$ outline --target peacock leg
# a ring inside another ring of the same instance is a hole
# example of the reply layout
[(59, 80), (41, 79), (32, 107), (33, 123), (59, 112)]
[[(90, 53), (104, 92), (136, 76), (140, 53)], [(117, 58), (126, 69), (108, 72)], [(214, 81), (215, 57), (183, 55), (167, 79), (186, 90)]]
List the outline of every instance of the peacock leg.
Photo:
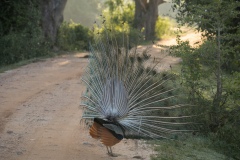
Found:
[(108, 154), (112, 157), (118, 157), (118, 155), (113, 153), (112, 150), (112, 149), (109, 145), (109, 150)]
[(109, 147), (111, 156), (113, 156), (112, 150), (111, 146)]
[(110, 156), (110, 152), (109, 151), (108, 146), (106, 146), (108, 153)]

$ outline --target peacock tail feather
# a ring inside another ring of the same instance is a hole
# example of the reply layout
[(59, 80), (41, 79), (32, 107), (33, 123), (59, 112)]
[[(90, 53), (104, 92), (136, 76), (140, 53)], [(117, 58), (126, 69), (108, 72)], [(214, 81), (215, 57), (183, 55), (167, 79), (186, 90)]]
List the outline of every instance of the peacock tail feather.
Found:
[[(98, 118), (113, 124), (106, 124), (105, 127), (116, 132), (123, 132), (124, 137), (127, 138), (133, 136), (137, 136), (155, 138), (165, 138), (170, 134), (186, 130), (180, 129), (180, 126), (191, 123), (183, 121), (189, 116), (167, 116), (163, 114), (166, 111), (178, 109), (186, 105), (168, 103), (178, 97), (171, 93), (177, 88), (169, 88), (165, 86), (171, 77), (163, 76), (155, 69), (158, 64), (156, 60), (150, 58), (148, 54), (147, 49), (142, 51), (138, 50), (137, 47), (130, 49), (123, 46), (119, 46), (113, 35), (107, 35), (104, 40), (101, 36), (96, 40), (94, 44), (90, 44), (90, 50), (89, 63), (85, 74), (82, 79), (86, 86), (86, 92), (83, 94), (82, 99), (83, 112), (82, 119), (86, 121), (93, 121), (94, 118)], [(127, 40), (121, 44), (128, 43)]]

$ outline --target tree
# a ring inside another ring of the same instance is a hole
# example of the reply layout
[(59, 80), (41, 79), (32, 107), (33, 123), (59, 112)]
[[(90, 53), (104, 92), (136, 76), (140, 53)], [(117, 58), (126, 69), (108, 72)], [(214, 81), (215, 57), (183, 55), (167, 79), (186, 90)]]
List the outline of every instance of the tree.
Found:
[(107, 0), (105, 3), (105, 8), (99, 18), (100, 19), (99, 23), (98, 20), (94, 25), (95, 27), (94, 32), (98, 34), (100, 33), (104, 35), (108, 35), (104, 33), (109, 33), (109, 31), (114, 34), (114, 36), (117, 40), (119, 46), (124, 45), (128, 45), (130, 48), (134, 46), (142, 40), (142, 33), (131, 26), (134, 18), (134, 9), (135, 9), (133, 4), (131, 1), (115, 0)]
[(105, 2), (106, 8), (102, 13), (102, 18), (105, 19), (106, 19), (106, 23), (109, 23), (115, 27), (115, 26), (119, 26), (119, 27), (124, 25), (125, 24), (129, 25), (132, 24), (134, 11), (134, 6), (132, 2), (125, 2), (122, 0), (108, 0)]
[[(239, 36), (239, 10), (240, 2), (231, 0), (214, 0), (210, 1), (206, 0), (184, 0), (175, 0), (175, 7), (179, 11), (177, 19), (182, 24), (187, 24), (195, 27), (203, 33), (204, 40), (202, 44), (195, 48), (190, 46), (187, 42), (179, 41), (179, 45), (172, 49), (173, 53), (176, 53), (183, 59), (181, 77), (183, 80), (182, 84), (189, 90), (189, 97), (192, 98), (195, 105), (200, 108), (199, 112), (204, 114), (204, 121), (212, 133), (213, 132), (221, 140), (223, 140), (231, 146), (231, 150), (239, 150), (240, 138), (235, 134), (239, 131), (239, 115), (240, 103), (239, 98), (235, 98), (240, 95), (240, 88), (238, 84), (240, 83), (239, 74), (239, 68), (230, 68), (226, 69), (224, 66), (227, 62), (230, 64), (235, 64), (239, 59), (233, 59), (229, 58), (229, 55), (234, 55), (235, 57), (239, 57), (239, 47), (237, 50), (236, 46), (239, 46), (240, 41)], [(239, 159), (239, 152), (235, 155), (231, 154), (232, 157), (237, 156)]]
[[(182, 24), (186, 24), (195, 25), (197, 29), (203, 32), (203, 36), (213, 43), (214, 53), (208, 53), (208, 58), (211, 57), (211, 65), (208, 66), (212, 68), (212, 73), (215, 75), (216, 89), (212, 103), (213, 108), (212, 108), (214, 112), (218, 112), (221, 107), (225, 104), (225, 98), (223, 98), (223, 64), (230, 59), (226, 59), (226, 55), (230, 54), (234, 50), (233, 46), (229, 45), (233, 41), (240, 40), (235, 38), (239, 36), (236, 32), (232, 32), (234, 28), (237, 32), (238, 26), (233, 26), (229, 24), (240, 15), (237, 9), (239, 5), (240, 5), (238, 1), (222, 1), (218, 0), (212, 1), (181, 1), (181, 2), (177, 0), (178, 7), (175, 5), (174, 7), (179, 9), (179, 13), (177, 18)], [(218, 123), (216, 119), (218, 115), (215, 115), (213, 119), (214, 119), (215, 123)]]
[[(173, 0), (174, 4), (172, 8), (178, 10), (177, 19), (178, 22), (183, 25), (186, 24), (196, 27), (199, 31), (203, 32), (208, 39), (217, 35), (217, 31), (211, 23), (216, 23), (217, 17), (214, 17), (213, 12), (219, 13), (218, 17), (221, 19), (222, 25), (228, 26), (221, 29), (221, 33), (228, 34), (228, 37), (225, 37), (224, 44), (228, 44), (232, 49), (232, 51), (229, 51), (227, 54), (223, 55), (225, 60), (221, 66), (228, 71), (232, 70), (236, 70), (240, 71), (240, 60), (239, 62), (240, 56), (239, 52), (240, 46), (239, 34), (240, 32), (240, 6), (239, 8), (240, 1), (238, 0), (234, 1), (230, 0), (216, 0), (212, 1), (204, 0)], [(225, 10), (226, 6), (230, 7), (230, 10)], [(220, 12), (215, 9), (224, 9)], [(216, 6), (213, 5), (216, 4)]]
[(158, 18), (158, 6), (163, 3), (165, 3), (165, 1), (163, 0), (135, 0), (135, 8), (134, 23), (134, 27), (139, 30), (141, 30), (143, 27), (145, 30), (145, 39), (148, 40), (153, 40), (155, 37), (155, 28), (156, 22)]
[(9, 1), (5, 0), (0, 2), (0, 9), (1, 7), (0, 14), (0, 49), (1, 47), (0, 54), (0, 66), (15, 63), (19, 61), (35, 57), (46, 55), (49, 48), (48, 41), (46, 41), (43, 35), (42, 30), (40, 26), (41, 19), (41, 15), (39, 7), (39, 4), (37, 0), (33, 0)]
[(41, 11), (42, 15), (42, 19), (41, 24), (45, 38), (51, 41), (53, 45), (55, 45), (57, 36), (57, 33), (58, 29), (63, 21), (63, 13), (67, 0), (43, 0), (39, 2), (40, 4)]
[(40, 56), (48, 55), (48, 50), (56, 44), (56, 40), (58, 29), (63, 20), (63, 16), (62, 14), (67, 1), (68, 0), (44, 0), (40, 1), (36, 0), (9, 1), (8, 1), (5, 0), (0, 3), (0, 14), (0, 49), (1, 47), (0, 56), (0, 65), (12, 64), (22, 60), (28, 59)]

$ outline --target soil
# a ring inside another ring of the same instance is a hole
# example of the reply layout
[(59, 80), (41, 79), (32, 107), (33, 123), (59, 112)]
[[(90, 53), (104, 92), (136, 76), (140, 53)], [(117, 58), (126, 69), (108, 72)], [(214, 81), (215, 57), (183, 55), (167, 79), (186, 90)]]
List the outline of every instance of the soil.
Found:
[[(82, 112), (80, 106), (81, 96), (85, 88), (80, 79), (88, 62), (87, 58), (84, 58), (87, 53), (79, 53), (77, 54), (65, 55), (47, 59), (23, 66), (16, 69), (10, 70), (0, 74), (0, 160), (68, 160), (112, 160), (110, 159), (123, 160), (142, 159), (149, 160), (151, 155), (155, 154), (151, 145), (142, 140), (137, 140), (125, 139), (113, 147), (113, 152), (118, 154), (117, 158), (108, 156), (106, 148), (99, 142), (89, 136), (88, 129), (83, 126), (80, 122)], [(160, 53), (161, 49), (154, 45), (151, 49), (151, 54), (162, 59), (162, 64), (160, 70), (170, 69), (170, 65), (180, 63), (181, 59), (166, 55), (162, 56)], [(161, 43), (171, 45), (176, 42), (169, 40), (169, 42), (163, 40)]]

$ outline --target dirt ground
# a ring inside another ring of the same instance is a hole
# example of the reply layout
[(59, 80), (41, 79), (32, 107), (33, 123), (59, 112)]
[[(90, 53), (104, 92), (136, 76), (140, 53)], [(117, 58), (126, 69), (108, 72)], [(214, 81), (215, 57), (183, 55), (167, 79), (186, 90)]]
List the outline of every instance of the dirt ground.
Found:
[[(80, 102), (80, 97), (84, 90), (84, 86), (80, 79), (88, 62), (86, 58), (82, 58), (84, 52), (79, 54), (59, 56), (23, 66), (16, 69), (10, 70), (0, 74), (0, 160), (82, 160), (112, 160), (110, 159), (123, 160), (141, 159), (150, 160), (150, 155), (154, 154), (152, 147), (141, 140), (123, 140), (113, 148), (113, 152), (120, 155), (114, 158), (110, 157), (106, 154), (106, 148), (98, 141), (90, 137), (88, 131), (84, 126), (80, 124), (81, 114), (81, 110), (79, 106)], [(160, 69), (169, 69), (169, 65), (173, 65), (181, 61), (180, 59), (164, 55)], [(161, 58), (160, 47), (152, 46), (151, 53), (155, 56)], [(176, 42), (169, 40), (160, 43), (170, 45)]]

